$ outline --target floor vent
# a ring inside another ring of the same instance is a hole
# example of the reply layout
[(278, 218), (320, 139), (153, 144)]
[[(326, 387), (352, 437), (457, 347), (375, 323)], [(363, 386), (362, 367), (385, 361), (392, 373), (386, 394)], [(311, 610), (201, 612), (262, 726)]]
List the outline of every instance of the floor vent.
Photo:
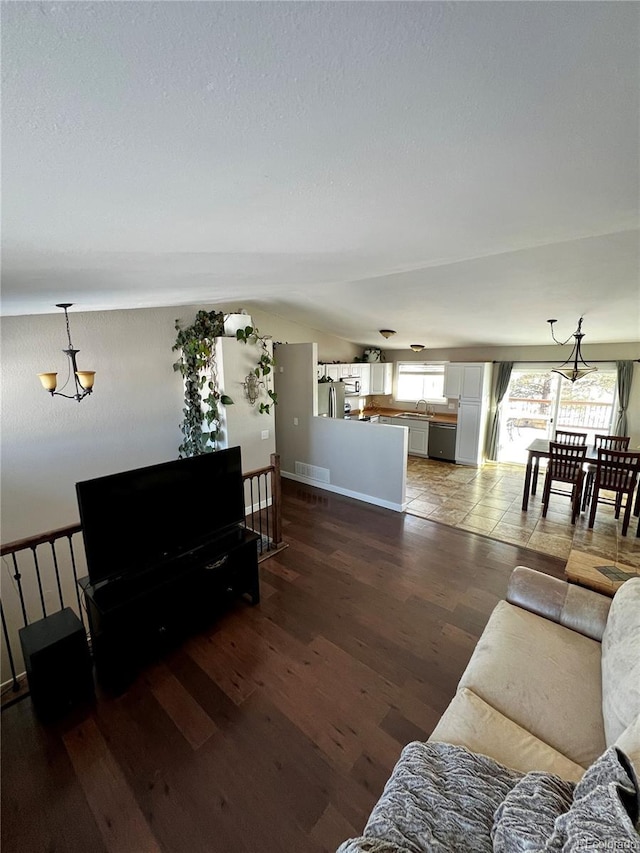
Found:
[(326, 483), (330, 483), (330, 471), (329, 469), (296, 461), (295, 464), (295, 473), (300, 476), (320, 482)]

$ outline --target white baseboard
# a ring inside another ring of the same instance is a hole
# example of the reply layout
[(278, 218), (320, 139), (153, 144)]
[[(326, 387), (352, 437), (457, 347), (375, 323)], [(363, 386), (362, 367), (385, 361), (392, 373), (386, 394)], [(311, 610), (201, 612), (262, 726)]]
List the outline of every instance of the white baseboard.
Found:
[(267, 499), (264, 499), (251, 505), (245, 506), (245, 516), (250, 515), (255, 512), (258, 512), (262, 509), (266, 509), (272, 505), (272, 498), (268, 497)]
[(405, 500), (402, 504), (392, 502), (373, 496), (340, 487), (330, 484), (320, 482), (289, 472), (281, 471), (281, 476), (285, 478), (324, 490), (375, 505), (398, 512), (404, 512), (408, 504)]

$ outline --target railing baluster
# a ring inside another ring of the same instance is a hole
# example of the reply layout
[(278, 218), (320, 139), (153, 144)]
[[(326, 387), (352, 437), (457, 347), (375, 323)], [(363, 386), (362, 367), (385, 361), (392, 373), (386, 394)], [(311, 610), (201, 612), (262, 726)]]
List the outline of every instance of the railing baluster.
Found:
[(83, 625), (87, 628), (84, 617), (84, 612), (81, 601), (80, 592), (80, 588), (78, 584), (78, 580), (74, 549), (73, 548), (72, 536), (70, 533), (67, 537), (69, 547), (74, 584), (78, 607), (78, 613)]
[(58, 589), (60, 604), (60, 609), (64, 609), (64, 604), (62, 588), (60, 579), (59, 570), (56, 551), (55, 548), (55, 540), (50, 542), (56, 578)]
[(19, 571), (15, 552), (11, 554), (14, 567), (14, 579), (16, 580), (18, 589), (20, 603), (22, 611), (24, 626), (28, 625), (28, 619), (26, 611), (24, 598), (21, 581), (22, 576)]
[(271, 508), (269, 505), (268, 494), (268, 476), (266, 471), (264, 475), (265, 481), (265, 494), (266, 496), (265, 501), (266, 505), (265, 510), (266, 534), (267, 550), (271, 550), (271, 541), (270, 534), (269, 519)]
[(36, 576), (38, 584), (42, 608), (43, 616), (45, 619), (47, 615), (43, 591), (37, 554), (36, 550), (37, 546), (34, 546), (31, 548), (33, 555), (36, 572)]
[(260, 539), (259, 546), (260, 556), (263, 552), (263, 544), (262, 521), (262, 516), (260, 480), (260, 474), (257, 478), (258, 505), (258, 515), (259, 533)]
[(19, 691), (19, 685), (13, 656), (5, 618), (1, 601), (0, 604), (0, 614), (9, 662), (13, 683), (13, 691)]

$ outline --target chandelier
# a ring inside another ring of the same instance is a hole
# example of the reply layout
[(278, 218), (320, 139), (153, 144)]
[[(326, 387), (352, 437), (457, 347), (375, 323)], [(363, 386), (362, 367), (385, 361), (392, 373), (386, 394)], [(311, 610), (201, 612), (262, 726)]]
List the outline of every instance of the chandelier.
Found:
[(75, 389), (75, 394), (65, 394), (60, 391), (56, 391), (57, 381), (57, 372), (38, 373), (43, 388), (53, 396), (62, 396), (68, 399), (73, 399), (79, 402), (92, 392), (94, 383), (95, 371), (86, 371), (78, 370), (76, 356), (79, 350), (74, 349), (71, 339), (69, 321), (67, 309), (71, 307), (73, 303), (62, 303), (55, 306), (64, 310), (65, 316), (68, 341), (68, 349), (62, 350), (69, 357), (69, 374), (62, 388), (64, 390), (73, 374)]
[(597, 370), (595, 366), (590, 366), (584, 361), (581, 351), (581, 342), (584, 337), (582, 330), (583, 316), (579, 320), (577, 330), (563, 342), (556, 339), (553, 329), (553, 324), (557, 322), (556, 318), (546, 321), (550, 324), (552, 337), (556, 344), (565, 346), (573, 336), (574, 339), (574, 346), (568, 359), (560, 365), (552, 370), (573, 383), (588, 374)]

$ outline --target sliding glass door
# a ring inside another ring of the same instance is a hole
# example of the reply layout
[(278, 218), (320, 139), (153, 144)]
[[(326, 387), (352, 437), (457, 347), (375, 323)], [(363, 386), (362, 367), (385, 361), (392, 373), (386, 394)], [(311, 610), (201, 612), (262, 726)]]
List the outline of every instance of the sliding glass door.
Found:
[(514, 365), (508, 390), (504, 397), (501, 409), (498, 462), (526, 462), (527, 456), (526, 449), (535, 438), (553, 438), (556, 429), (586, 432), (588, 444), (593, 443), (595, 433), (610, 433), (614, 414), (616, 379), (615, 369), (600, 369), (574, 383), (569, 382), (547, 368), (537, 368)]

